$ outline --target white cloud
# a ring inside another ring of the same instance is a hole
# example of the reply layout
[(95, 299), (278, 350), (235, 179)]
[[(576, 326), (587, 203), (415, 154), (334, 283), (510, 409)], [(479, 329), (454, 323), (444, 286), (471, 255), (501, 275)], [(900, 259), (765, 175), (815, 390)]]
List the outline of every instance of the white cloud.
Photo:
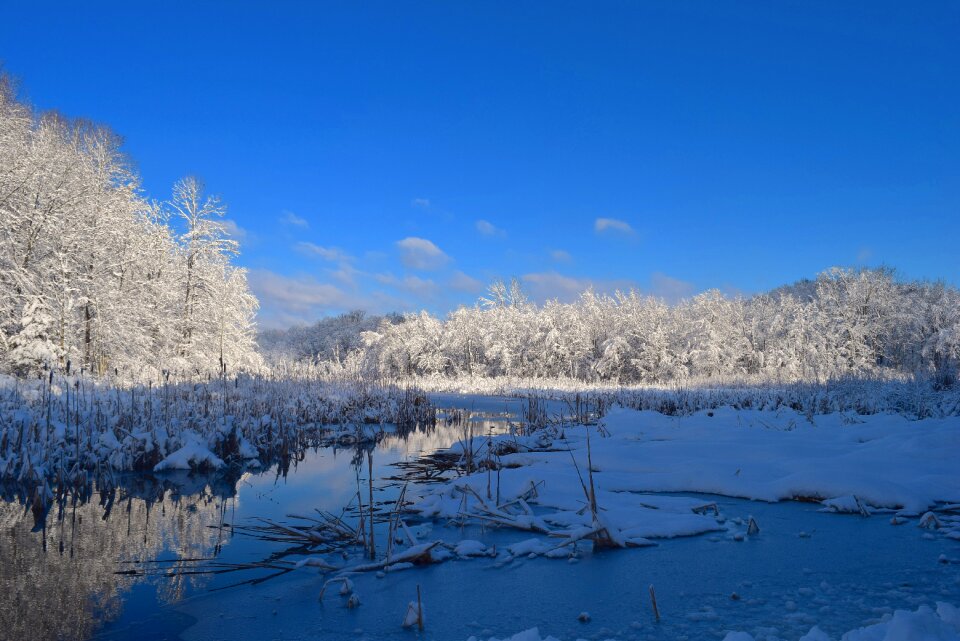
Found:
[(266, 327), (286, 327), (296, 324), (311, 323), (324, 316), (357, 309), (375, 313), (383, 313), (407, 308), (406, 302), (380, 291), (374, 291), (361, 294), (343, 289), (332, 283), (320, 281), (309, 275), (287, 276), (263, 269), (253, 269), (248, 272), (248, 281), (253, 292), (259, 298), (261, 305), (258, 315), (259, 325)]
[(486, 220), (481, 219), (476, 221), (475, 226), (478, 232), (485, 236), (492, 237), (497, 236), (501, 237), (506, 236), (506, 231), (498, 227)]
[(570, 253), (564, 250), (559, 249), (555, 249), (550, 252), (550, 256), (553, 261), (560, 263), (568, 263), (572, 261), (572, 257)]
[(335, 247), (323, 247), (310, 242), (303, 241), (295, 244), (294, 248), (301, 253), (310, 256), (317, 256), (325, 260), (336, 262), (353, 260), (353, 257), (347, 254), (340, 249)]
[(453, 290), (473, 294), (481, 292), (484, 288), (484, 284), (477, 279), (472, 277), (461, 271), (456, 271), (450, 279), (447, 285)]
[(654, 272), (650, 278), (650, 289), (649, 293), (657, 297), (662, 298), (669, 303), (676, 303), (683, 299), (688, 298), (694, 293), (695, 287), (692, 283), (675, 278), (659, 272)]
[(311, 257), (318, 257), (326, 261), (337, 263), (336, 269), (326, 269), (326, 273), (334, 280), (346, 286), (353, 288), (357, 287), (357, 278), (366, 274), (354, 266), (355, 257), (336, 247), (326, 247), (303, 241), (295, 244), (294, 249), (304, 255)]
[(416, 208), (426, 209), (430, 208), (431, 204), (430, 200), (426, 198), (415, 198), (411, 201), (411, 205)]
[(625, 234), (632, 235), (634, 231), (630, 224), (621, 220), (610, 218), (597, 218), (594, 223), (595, 232), (600, 233), (610, 231)]
[(446, 254), (430, 240), (417, 237), (407, 237), (395, 243), (401, 252), (401, 261), (408, 268), (425, 271), (438, 269), (450, 261), (450, 257)]
[(368, 275), (355, 267), (351, 262), (344, 260), (339, 263), (337, 269), (333, 270), (328, 270), (330, 277), (344, 285), (354, 288), (358, 285), (357, 281), (358, 277)]
[(310, 226), (307, 220), (290, 211), (284, 211), (280, 219), (280, 222), (285, 225), (306, 228)]
[(319, 282), (311, 276), (288, 277), (268, 270), (256, 269), (249, 271), (248, 278), (252, 291), (260, 300), (265, 316), (300, 317), (306, 322), (327, 313), (365, 307), (362, 301), (354, 297), (332, 284)]

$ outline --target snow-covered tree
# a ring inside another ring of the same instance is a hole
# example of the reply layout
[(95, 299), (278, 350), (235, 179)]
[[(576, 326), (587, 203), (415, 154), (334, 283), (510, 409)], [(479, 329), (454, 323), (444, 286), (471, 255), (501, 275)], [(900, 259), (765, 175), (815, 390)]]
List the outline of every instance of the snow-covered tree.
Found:
[[(224, 210), (217, 200), (203, 198), (200, 182), (188, 178), (175, 185), (173, 201), (163, 206), (151, 205), (141, 193), (138, 179), (121, 150), (119, 139), (105, 127), (51, 113), (38, 114), (17, 100), (9, 79), (0, 75), (0, 291), (0, 367), (22, 373), (46, 364), (63, 366), (69, 360), (78, 368), (100, 375), (117, 370), (132, 378), (170, 369), (186, 372), (217, 370), (220, 357), (237, 366), (256, 366), (253, 317), (257, 302), (249, 292), (244, 274), (229, 265), (238, 248), (226, 235), (220, 219)], [(171, 213), (182, 230), (178, 235), (170, 224)]]

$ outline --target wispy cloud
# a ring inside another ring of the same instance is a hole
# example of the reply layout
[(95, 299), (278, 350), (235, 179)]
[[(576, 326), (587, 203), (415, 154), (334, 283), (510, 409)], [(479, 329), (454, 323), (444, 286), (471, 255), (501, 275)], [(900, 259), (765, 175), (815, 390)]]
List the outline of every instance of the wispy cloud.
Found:
[(341, 284), (354, 289), (358, 286), (358, 277), (367, 275), (355, 266), (356, 258), (337, 247), (324, 247), (311, 242), (301, 241), (293, 246), (294, 250), (305, 256), (319, 258), (326, 261), (336, 263), (336, 269), (329, 268), (325, 270), (329, 277)]
[(572, 257), (570, 253), (564, 250), (560, 249), (555, 249), (550, 252), (550, 256), (553, 261), (560, 263), (569, 263), (572, 261)]
[(337, 268), (333, 270), (328, 270), (328, 273), (331, 278), (344, 285), (355, 289), (358, 285), (358, 278), (368, 274), (358, 269), (348, 260), (339, 261)]
[(281, 216), (280, 222), (285, 225), (305, 228), (309, 227), (309, 222), (303, 218), (290, 211), (284, 211)]
[(598, 293), (612, 294), (616, 291), (627, 291), (639, 288), (637, 283), (631, 280), (625, 279), (606, 280), (600, 279), (582, 278), (564, 275), (555, 271), (527, 273), (521, 277), (521, 281), (533, 300), (540, 302), (556, 299), (562, 302), (570, 302), (576, 300), (580, 294), (591, 288)]
[(241, 227), (232, 219), (224, 219), (220, 221), (227, 233), (232, 239), (242, 243), (248, 239), (248, 234), (247, 230)]
[(424, 271), (435, 270), (441, 268), (450, 261), (450, 257), (431, 241), (427, 239), (418, 237), (407, 237), (395, 243), (401, 252), (401, 262), (408, 268)]
[(384, 273), (375, 275), (376, 280), (382, 284), (392, 287), (412, 295), (421, 300), (427, 300), (432, 299), (439, 293), (439, 288), (433, 280), (421, 278), (414, 275), (407, 275), (401, 279), (390, 273)]
[(292, 277), (261, 269), (255, 269), (249, 271), (248, 278), (251, 289), (261, 301), (262, 317), (266, 317), (268, 325), (271, 318), (282, 318), (287, 325), (292, 317), (308, 322), (326, 314), (357, 308), (366, 308), (366, 302), (356, 298), (332, 284), (319, 282), (314, 277), (304, 275)]
[(320, 257), (325, 260), (336, 262), (353, 260), (353, 257), (336, 247), (325, 247), (310, 242), (302, 241), (294, 245), (295, 250), (304, 255)]
[(478, 232), (483, 235), (489, 237), (502, 237), (506, 236), (506, 232), (492, 223), (484, 219), (476, 220), (475, 226)]
[[(311, 323), (324, 316), (352, 310), (362, 310), (372, 313), (383, 313), (410, 308), (408, 302), (396, 296), (392, 296), (381, 290), (361, 292), (345, 289), (329, 282), (323, 282), (311, 275), (288, 276), (264, 269), (253, 269), (248, 272), (248, 281), (253, 292), (259, 298), (261, 305), (258, 315), (258, 323), (264, 327), (288, 327), (292, 325)], [(411, 288), (415, 283), (408, 283)]]
[(411, 205), (416, 208), (424, 209), (428, 209), (431, 205), (431, 201), (427, 198), (415, 198), (411, 201)]
[(622, 220), (610, 218), (597, 218), (594, 223), (594, 228), (596, 233), (612, 232), (630, 235), (634, 234), (634, 231), (630, 224)]
[(695, 287), (693, 283), (672, 277), (660, 272), (654, 272), (650, 278), (650, 289), (648, 293), (652, 295), (663, 299), (669, 303), (676, 303), (693, 295), (695, 291)]
[(461, 271), (456, 271), (448, 282), (448, 287), (455, 291), (472, 294), (476, 294), (484, 290), (484, 285), (481, 281), (468, 275)]

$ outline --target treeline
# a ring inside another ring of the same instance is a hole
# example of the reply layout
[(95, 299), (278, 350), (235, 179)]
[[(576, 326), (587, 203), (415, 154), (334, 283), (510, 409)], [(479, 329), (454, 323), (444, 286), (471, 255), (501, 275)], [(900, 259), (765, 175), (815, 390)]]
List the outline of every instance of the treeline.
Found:
[(18, 100), (9, 78), (0, 74), (0, 370), (25, 375), (49, 366), (71, 365), (99, 375), (115, 371), (130, 377), (167, 370), (197, 373), (257, 365), (254, 318), (258, 302), (248, 289), (245, 272), (230, 264), (238, 249), (222, 219), (225, 209), (215, 197), (205, 197), (200, 182), (190, 177), (175, 184), (171, 200), (161, 203), (148, 201), (141, 192), (138, 177), (120, 150), (120, 140), (105, 127), (51, 113), (40, 113)]
[(259, 332), (258, 343), (262, 355), (268, 364), (277, 364), (291, 361), (311, 363), (335, 363), (342, 362), (364, 347), (362, 333), (377, 330), (383, 322), (389, 324), (403, 322), (405, 318), (397, 313), (385, 316), (369, 315), (362, 311), (357, 310), (335, 316), (324, 318), (310, 325), (299, 325), (284, 329), (264, 329)]
[(496, 284), (478, 306), (459, 308), (442, 320), (427, 313), (406, 316), (403, 323), (387, 322), (363, 334), (364, 348), (354, 353), (355, 364), (386, 378), (423, 375), (554, 378), (655, 384), (695, 380), (820, 381), (853, 376), (883, 376), (920, 373), (934, 377), (939, 386), (953, 384), (960, 355), (960, 291), (943, 283), (898, 282), (890, 269), (831, 269), (808, 281), (749, 298), (727, 296), (712, 290), (673, 306), (635, 292), (606, 296), (587, 291), (574, 303), (549, 302), (541, 306), (528, 303), (517, 285)]

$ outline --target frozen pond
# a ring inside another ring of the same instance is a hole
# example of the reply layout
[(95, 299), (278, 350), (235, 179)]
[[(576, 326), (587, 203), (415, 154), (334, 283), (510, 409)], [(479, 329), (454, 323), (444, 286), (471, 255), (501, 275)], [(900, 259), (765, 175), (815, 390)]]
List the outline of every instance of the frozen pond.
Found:
[[(111, 497), (96, 496), (84, 505), (51, 511), (44, 529), (35, 530), (33, 516), (20, 505), (6, 503), (0, 513), (0, 629), (14, 638), (185, 639), (461, 639), (508, 635), (533, 626), (562, 639), (722, 639), (727, 630), (745, 630), (760, 638), (798, 639), (815, 623), (834, 637), (893, 611), (941, 601), (960, 603), (960, 565), (939, 560), (960, 558), (960, 543), (910, 524), (893, 527), (888, 513), (864, 517), (821, 513), (818, 504), (791, 502), (773, 504), (707, 496), (727, 519), (756, 517), (761, 534), (739, 542), (722, 532), (665, 540), (650, 548), (581, 552), (574, 560), (520, 557), (507, 563), (489, 556), (376, 575), (373, 571), (352, 578), (362, 603), (351, 610), (334, 587), (318, 600), (324, 577), (305, 567), (256, 584), (230, 585), (272, 573), (263, 569), (217, 574), (184, 574), (204, 566), (204, 562), (182, 561), (177, 577), (123, 575), (115, 572), (146, 567), (137, 561), (214, 558), (225, 565), (261, 562), (268, 558), (301, 559), (304, 552), (287, 543), (265, 541), (230, 529), (267, 520), (290, 523), (289, 514), (312, 514), (317, 509), (338, 513), (357, 496), (358, 482), (366, 501), (368, 460), (364, 450), (327, 448), (308, 452), (282, 475), (275, 468), (215, 482), (206, 477), (171, 476), (156, 480), (134, 479)], [(393, 503), (403, 483), (384, 480), (400, 473), (395, 464), (451, 445), (463, 438), (466, 422), (441, 420), (435, 429), (385, 437), (372, 451), (375, 502)], [(443, 417), (465, 418), (474, 434), (502, 433), (522, 410), (519, 402), (502, 399), (463, 399), (449, 395), (435, 398)], [(530, 538), (530, 533), (410, 521), (424, 541), (474, 539), (499, 548)], [(424, 633), (402, 629), (399, 623), (420, 585), (427, 619)], [(655, 623), (648, 588), (655, 585), (661, 620)], [(590, 612), (590, 622), (578, 622), (580, 612)]]

